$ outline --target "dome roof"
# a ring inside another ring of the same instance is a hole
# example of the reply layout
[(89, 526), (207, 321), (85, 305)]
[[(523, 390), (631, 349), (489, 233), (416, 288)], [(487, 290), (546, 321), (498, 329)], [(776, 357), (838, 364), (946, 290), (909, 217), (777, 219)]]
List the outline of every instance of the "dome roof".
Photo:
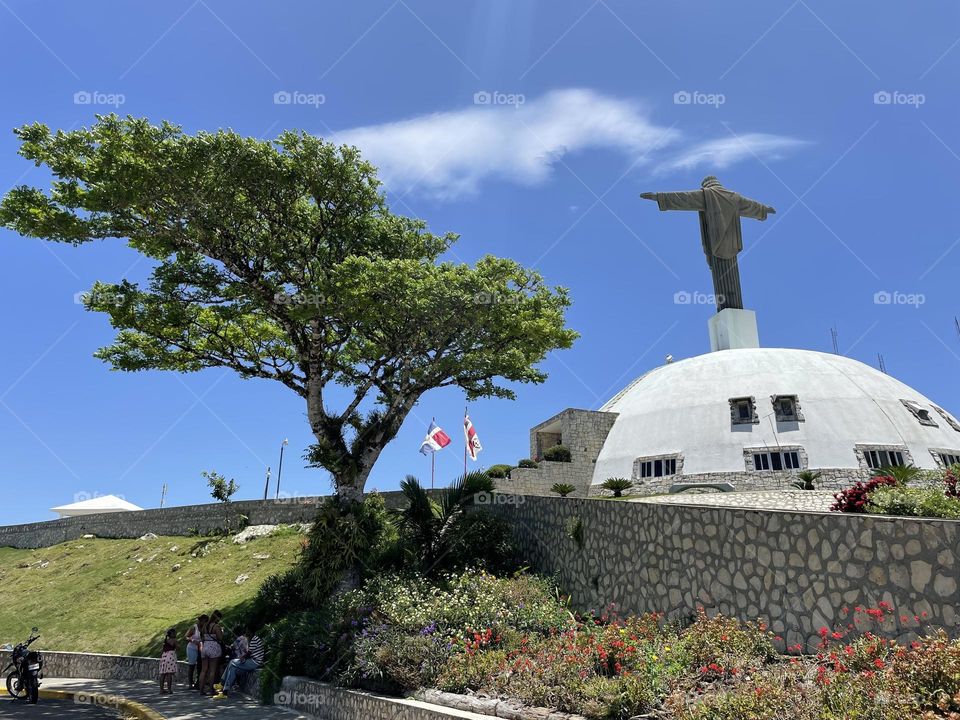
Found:
[[(937, 468), (931, 449), (950, 450), (960, 455), (960, 433), (929, 399), (903, 383), (856, 360), (832, 354), (793, 349), (752, 348), (718, 351), (665, 365), (640, 376), (600, 409), (617, 415), (596, 462), (592, 483), (597, 484), (610, 477), (631, 477), (636, 458), (674, 454), (683, 455), (683, 475), (745, 471), (745, 448), (799, 446), (806, 454), (809, 468), (861, 468), (854, 446), (865, 445), (905, 447), (909, 456), (903, 460), (922, 468)], [(778, 422), (771, 397), (796, 396), (802, 420)], [(731, 420), (731, 398), (753, 398), (754, 421), (735, 425)], [(901, 401), (915, 403), (913, 411)]]

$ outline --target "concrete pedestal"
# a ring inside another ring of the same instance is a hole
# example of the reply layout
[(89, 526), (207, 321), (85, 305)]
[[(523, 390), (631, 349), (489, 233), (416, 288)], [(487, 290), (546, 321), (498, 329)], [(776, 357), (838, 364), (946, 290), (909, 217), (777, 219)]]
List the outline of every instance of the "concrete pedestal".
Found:
[(721, 350), (760, 347), (756, 316), (755, 312), (751, 310), (729, 308), (725, 308), (710, 318), (708, 322), (711, 348), (712, 352)]

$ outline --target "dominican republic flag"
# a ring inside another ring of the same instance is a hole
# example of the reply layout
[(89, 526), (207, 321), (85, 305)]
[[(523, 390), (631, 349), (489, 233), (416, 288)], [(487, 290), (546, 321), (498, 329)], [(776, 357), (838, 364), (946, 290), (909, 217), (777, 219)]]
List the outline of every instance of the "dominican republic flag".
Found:
[(466, 449), (471, 459), (477, 461), (477, 454), (483, 449), (473, 425), (468, 415), (464, 416), (464, 432), (466, 443)]
[(423, 442), (420, 448), (420, 454), (428, 455), (440, 450), (451, 443), (450, 437), (439, 427), (432, 420), (428, 433)]

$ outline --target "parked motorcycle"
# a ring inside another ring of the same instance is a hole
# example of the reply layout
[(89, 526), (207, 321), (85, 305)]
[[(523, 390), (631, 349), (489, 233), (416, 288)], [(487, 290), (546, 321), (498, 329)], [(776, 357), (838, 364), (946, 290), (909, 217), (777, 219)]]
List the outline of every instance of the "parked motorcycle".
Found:
[(6, 679), (6, 690), (13, 699), (25, 699), (30, 703), (34, 704), (38, 702), (40, 681), (42, 677), (43, 658), (39, 652), (30, 650), (29, 646), (39, 638), (39, 631), (37, 627), (33, 627), (28, 640), (13, 647), (6, 646), (5, 649), (11, 652), (11, 662), (2, 672), (12, 669)]

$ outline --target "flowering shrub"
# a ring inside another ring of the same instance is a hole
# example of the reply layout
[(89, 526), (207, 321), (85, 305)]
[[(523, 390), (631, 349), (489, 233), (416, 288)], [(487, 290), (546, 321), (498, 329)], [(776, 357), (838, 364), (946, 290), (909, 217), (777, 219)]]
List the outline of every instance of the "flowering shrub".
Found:
[(942, 518), (955, 519), (960, 518), (960, 498), (949, 496), (942, 490), (935, 488), (881, 487), (870, 495), (865, 511), (869, 513), (878, 514)]
[(872, 493), (882, 487), (895, 486), (899, 483), (893, 476), (877, 476), (866, 482), (857, 482), (852, 486), (835, 494), (835, 503), (829, 508), (833, 511), (848, 513), (863, 513), (867, 511), (867, 504)]
[(687, 654), (689, 661), (705, 680), (731, 676), (756, 668), (773, 660), (775, 656), (773, 642), (774, 636), (762, 622), (747, 623), (721, 615), (709, 618), (704, 609), (699, 608), (692, 624), (680, 633), (679, 644)]
[(903, 683), (905, 691), (915, 698), (920, 707), (925, 710), (960, 713), (960, 644), (950, 641), (942, 630), (932, 635), (921, 638), (906, 647), (899, 647), (891, 653), (889, 674)]

